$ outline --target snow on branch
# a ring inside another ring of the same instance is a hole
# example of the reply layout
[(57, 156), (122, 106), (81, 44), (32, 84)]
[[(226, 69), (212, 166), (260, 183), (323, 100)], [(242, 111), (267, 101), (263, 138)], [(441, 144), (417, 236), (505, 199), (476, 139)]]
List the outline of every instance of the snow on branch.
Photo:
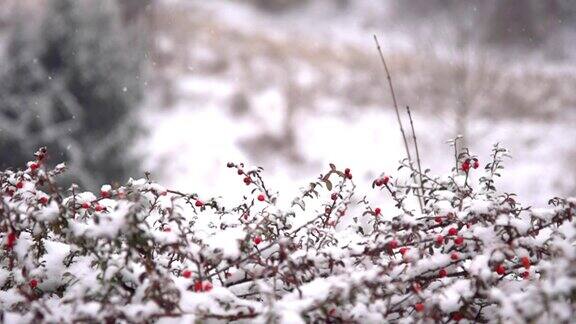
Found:
[[(237, 163), (227, 163), (232, 177), (239, 177), (238, 185), (248, 187), (250, 192), (231, 208), (229, 201), (165, 188), (146, 177), (115, 187), (104, 185), (98, 193), (78, 192), (77, 185), (65, 190), (58, 187), (58, 177), (66, 170), (63, 164), (49, 170), (45, 163), (47, 151), (41, 148), (23, 170), (0, 172), (0, 316), (4, 321), (87, 322), (138, 322), (162, 319), (279, 322), (357, 322), (416, 321), (525, 322), (569, 322), (576, 309), (576, 261), (574, 216), (576, 199), (551, 198), (549, 209), (537, 210), (522, 206), (514, 195), (497, 192), (493, 178), (500, 175), (505, 150), (495, 145), (491, 161), (482, 168), (479, 159), (465, 150), (456, 156), (452, 174), (443, 177), (433, 176), (428, 169), (418, 175), (419, 183), (404, 183), (387, 174), (375, 179), (371, 188), (396, 203), (395, 213), (385, 214), (365, 201), (352, 200), (358, 194), (350, 168), (342, 170), (333, 165), (316, 180), (310, 183), (287, 211), (276, 206), (277, 194), (265, 185), (262, 168), (249, 168)], [(405, 199), (421, 194), (425, 213), (410, 209)]]

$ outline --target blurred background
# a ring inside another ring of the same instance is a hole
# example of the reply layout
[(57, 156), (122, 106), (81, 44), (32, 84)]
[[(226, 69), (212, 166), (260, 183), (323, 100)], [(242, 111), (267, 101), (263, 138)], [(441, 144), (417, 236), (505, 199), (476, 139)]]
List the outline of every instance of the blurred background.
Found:
[(243, 184), (224, 165), (231, 161), (263, 166), (271, 187), (280, 190), (287, 201), (331, 162), (352, 169), (356, 180), (367, 184), (382, 172), (393, 175), (404, 151), (384, 75), (372, 37), (378, 35), (388, 62), (400, 106), (411, 106), (424, 166), (440, 173), (450, 171), (453, 151), (445, 141), (461, 133), (468, 147), (486, 163), (494, 142), (512, 150), (500, 188), (517, 193), (535, 206), (556, 195), (576, 195), (576, 1), (564, 0), (236, 0), (0, 0), (0, 164), (4, 167), (20, 167), (40, 145), (48, 145), (52, 162), (68, 161), (70, 179), (89, 189), (99, 188), (99, 184), (121, 182), (150, 170), (153, 178), (170, 187), (210, 195), (233, 194)]

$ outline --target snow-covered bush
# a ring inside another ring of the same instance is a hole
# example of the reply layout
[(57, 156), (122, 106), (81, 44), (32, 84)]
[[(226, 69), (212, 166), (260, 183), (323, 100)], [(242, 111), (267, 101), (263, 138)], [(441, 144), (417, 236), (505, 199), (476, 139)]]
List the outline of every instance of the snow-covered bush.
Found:
[[(264, 184), (261, 170), (230, 162), (227, 169), (250, 193), (235, 202), (167, 189), (146, 178), (128, 181), (124, 186), (103, 185), (100, 193), (80, 192), (75, 185), (65, 191), (57, 186), (57, 179), (65, 170), (64, 164), (49, 170), (45, 165), (46, 149), (39, 150), (23, 171), (1, 171), (0, 234), (0, 318), (6, 322), (115, 322), (224, 320), (295, 323), (304, 322), (442, 322), (464, 320), (472, 322), (570, 322), (575, 311), (576, 275), (575, 225), (572, 218), (576, 210), (576, 200), (553, 198), (548, 209), (534, 210), (519, 203), (513, 195), (497, 193), (493, 179), (500, 174), (504, 150), (495, 145), (492, 160), (482, 168), (476, 157), (464, 152), (457, 156), (451, 176), (439, 177), (413, 171), (405, 161), (402, 167), (422, 182), (383, 175), (374, 181), (371, 189), (395, 201), (396, 209), (389, 217), (357, 193), (351, 171), (331, 165), (327, 172), (308, 185), (287, 211), (276, 207), (277, 195)], [(423, 211), (411, 208), (417, 192), (424, 201)]]

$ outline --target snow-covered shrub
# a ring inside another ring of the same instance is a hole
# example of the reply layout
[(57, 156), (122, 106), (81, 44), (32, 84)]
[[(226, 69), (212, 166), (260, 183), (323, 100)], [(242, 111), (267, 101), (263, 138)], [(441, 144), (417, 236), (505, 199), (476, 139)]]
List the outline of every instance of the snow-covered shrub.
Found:
[[(553, 198), (547, 210), (533, 210), (520, 204), (513, 195), (497, 193), (493, 178), (499, 175), (504, 150), (495, 145), (491, 161), (482, 168), (476, 158), (465, 152), (456, 157), (452, 174), (442, 178), (411, 170), (406, 162), (402, 167), (423, 181), (415, 182), (382, 174), (370, 188), (396, 202), (396, 211), (387, 218), (381, 209), (372, 207), (356, 190), (351, 170), (340, 170), (334, 165), (302, 191), (288, 211), (276, 207), (277, 195), (266, 186), (259, 168), (251, 169), (235, 163), (227, 164), (232, 176), (239, 177), (239, 185), (250, 189), (250, 194), (234, 202), (171, 190), (150, 181), (148, 176), (115, 188), (104, 184), (100, 193), (80, 192), (75, 185), (67, 190), (59, 189), (56, 180), (65, 170), (64, 164), (49, 170), (45, 165), (46, 150), (39, 150), (23, 171), (1, 171), (0, 232), (0, 318), (6, 322), (117, 322), (224, 320), (295, 323), (304, 322), (442, 322), (464, 320), (472, 322), (570, 322), (575, 311), (576, 275), (575, 225), (572, 218), (576, 210), (576, 200)], [(423, 212), (409, 207), (418, 191), (425, 202)]]

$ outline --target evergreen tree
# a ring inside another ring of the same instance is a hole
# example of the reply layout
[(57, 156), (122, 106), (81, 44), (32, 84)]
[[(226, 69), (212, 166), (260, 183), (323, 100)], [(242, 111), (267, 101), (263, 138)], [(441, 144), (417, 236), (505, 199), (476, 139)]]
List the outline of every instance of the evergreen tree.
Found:
[[(135, 109), (141, 100), (141, 51), (130, 42), (130, 37), (121, 24), (117, 3), (111, 0), (51, 0), (44, 19), (39, 28), (30, 34), (16, 28), (8, 45), (7, 68), (3, 73), (2, 80), (9, 80), (9, 86), (3, 86), (0, 92), (0, 119), (6, 120), (12, 113), (22, 117), (36, 114), (36, 118), (20, 118), (16, 123), (28, 133), (26, 146), (21, 137), (9, 132), (3, 136), (2, 163), (17, 166), (26, 159), (31, 146), (47, 145), (68, 160), (73, 179), (88, 187), (94, 187), (95, 183), (108, 182), (121, 179), (128, 174), (138, 173), (136, 159), (127, 154), (130, 142), (138, 130)], [(7, 150), (16, 152), (7, 154)]]

